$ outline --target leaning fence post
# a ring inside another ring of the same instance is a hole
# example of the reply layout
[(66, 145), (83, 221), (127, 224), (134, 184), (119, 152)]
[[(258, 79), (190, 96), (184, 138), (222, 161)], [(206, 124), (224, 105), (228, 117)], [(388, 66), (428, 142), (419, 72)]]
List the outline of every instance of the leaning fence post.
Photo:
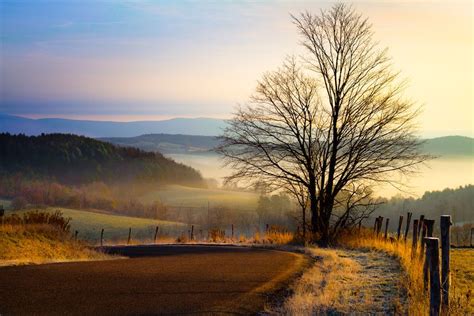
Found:
[(387, 239), (388, 235), (388, 228), (389, 222), (389, 218), (386, 219), (385, 229), (385, 233), (384, 238)]
[(374, 226), (374, 233), (375, 235), (377, 230), (379, 217), (377, 217), (376, 219), (375, 217)]
[(412, 213), (410, 212), (408, 212), (407, 215), (407, 220), (405, 233), (404, 237), (404, 241), (406, 242), (408, 235), (409, 229), (411, 222)]
[(159, 230), (159, 226), (156, 226), (154, 237), (154, 242), (156, 245), (157, 235)]
[(449, 298), (450, 276), (450, 227), (452, 224), (450, 215), (442, 215), (440, 220), (441, 236), (441, 251), (442, 265), (441, 282), (443, 291), (442, 292), (442, 302), (443, 310), (448, 311), (449, 305)]
[(412, 249), (412, 255), (413, 257), (416, 253), (417, 248), (418, 232), (418, 221), (416, 218), (413, 223), (413, 232)]
[(103, 240), (104, 230), (102, 227), (100, 241), (100, 245), (103, 246)]
[(399, 218), (399, 222), (397, 232), (397, 240), (401, 239), (400, 238), (401, 230), (403, 222), (403, 215), (400, 215)]
[(131, 228), (130, 226), (128, 236), (127, 245), (130, 244), (131, 238)]
[(440, 274), (439, 271), (439, 238), (427, 237), (426, 240), (427, 251), (431, 252), (430, 253), (429, 257), (430, 261), (429, 263), (430, 277), (430, 316), (437, 316), (440, 314), (441, 296)]

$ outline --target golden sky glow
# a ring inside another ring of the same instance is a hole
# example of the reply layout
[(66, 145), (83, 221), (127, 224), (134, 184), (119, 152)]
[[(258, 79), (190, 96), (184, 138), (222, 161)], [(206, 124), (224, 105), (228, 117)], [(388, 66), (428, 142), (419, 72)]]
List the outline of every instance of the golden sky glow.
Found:
[[(300, 54), (297, 31), (291, 22), (289, 13), (297, 14), (305, 10), (316, 12), (332, 4), (328, 2), (303, 1), (299, 2), (273, 1), (254, 3), (186, 3), (162, 2), (158, 4), (138, 1), (113, 5), (101, 3), (93, 13), (64, 4), (53, 4), (43, 12), (34, 11), (29, 7), (2, 5), (2, 50), (0, 63), (1, 79), (1, 95), (0, 112), (38, 117), (46, 116), (126, 120), (205, 116), (216, 117), (229, 117), (235, 104), (244, 102), (251, 93), (257, 80), (265, 71), (275, 69), (287, 54)], [(410, 84), (406, 94), (424, 106), (420, 120), (421, 133), (427, 136), (454, 134), (473, 136), (473, 9), (471, 1), (457, 2), (368, 1), (355, 2), (354, 6), (372, 22), (376, 36), (382, 46), (387, 46), (395, 67)], [(40, 19), (41, 13), (49, 18)]]

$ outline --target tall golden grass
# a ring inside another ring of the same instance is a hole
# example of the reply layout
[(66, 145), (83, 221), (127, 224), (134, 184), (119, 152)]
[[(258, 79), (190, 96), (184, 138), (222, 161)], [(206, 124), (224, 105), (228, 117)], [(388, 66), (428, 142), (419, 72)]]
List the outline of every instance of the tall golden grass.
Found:
[[(402, 239), (398, 241), (388, 238), (377, 237), (370, 229), (361, 229), (360, 231), (346, 232), (339, 237), (338, 242), (345, 247), (382, 251), (397, 258), (404, 270), (402, 283), (405, 287), (408, 294), (408, 313), (411, 315), (429, 315), (429, 288), (427, 291), (424, 286), (423, 275), (424, 256), (421, 255), (421, 249), (419, 245), (414, 251), (412, 247), (412, 241), (409, 237), (405, 243)], [(466, 315), (472, 313), (469, 309), (470, 292), (456, 291), (457, 289), (452, 286), (450, 293), (450, 306), (449, 313), (452, 315)], [(457, 276), (452, 274), (452, 278)]]
[(0, 265), (39, 263), (78, 260), (104, 259), (109, 257), (90, 248), (87, 244), (73, 239), (69, 232), (69, 220), (62, 217), (60, 212), (54, 214), (38, 212), (24, 213), (22, 216), (14, 215), (6, 216), (0, 226)]

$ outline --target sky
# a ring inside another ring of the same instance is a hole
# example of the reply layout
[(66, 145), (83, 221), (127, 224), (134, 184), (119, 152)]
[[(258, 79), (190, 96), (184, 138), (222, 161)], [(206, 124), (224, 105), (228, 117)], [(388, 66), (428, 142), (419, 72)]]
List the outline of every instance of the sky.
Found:
[[(307, 10), (316, 13), (331, 6), (333, 2), (307, 1), (88, 1), (1, 0), (0, 8), (0, 112), (34, 118), (49, 117), (123, 121), (164, 119), (174, 117), (230, 117), (236, 105), (246, 102), (263, 73), (277, 68), (286, 56), (303, 54), (299, 36), (290, 16)], [(474, 137), (473, 107), (473, 5), (471, 1), (354, 1), (355, 9), (370, 19), (380, 47), (388, 47), (394, 67), (409, 84), (405, 95), (423, 107), (419, 120), (422, 136), (463, 135)]]

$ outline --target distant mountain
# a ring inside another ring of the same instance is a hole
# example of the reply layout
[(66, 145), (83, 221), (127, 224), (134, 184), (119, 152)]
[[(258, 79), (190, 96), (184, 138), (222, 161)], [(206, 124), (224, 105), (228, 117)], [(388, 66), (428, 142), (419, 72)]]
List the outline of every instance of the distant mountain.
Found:
[[(166, 154), (196, 154), (209, 153), (213, 148), (217, 146), (219, 142), (217, 137), (211, 136), (178, 135), (160, 134), (148, 134), (135, 137), (122, 137), (102, 138), (102, 140), (121, 146), (126, 146), (139, 148), (147, 151), (160, 152)], [(430, 139), (426, 139), (423, 145), (422, 150), (427, 153), (437, 156), (443, 157), (458, 156), (474, 156), (474, 139), (462, 136), (447, 136)]]
[(427, 139), (423, 145), (423, 150), (428, 153), (433, 155), (442, 157), (453, 156), (467, 156), (474, 157), (474, 138), (467, 137), (461, 136), (446, 136), (444, 137), (435, 138), (431, 139)]
[(124, 147), (119, 147), (109, 143), (86, 137), (68, 134), (47, 134), (39, 136), (12, 135), (0, 132), (0, 178), (20, 174), (28, 178), (52, 180), (67, 184), (80, 184), (101, 181), (108, 183), (127, 183), (131, 185), (138, 183), (177, 184), (203, 185), (203, 180), (200, 174), (196, 170), (167, 158), (159, 153), (146, 152), (136, 148)]
[(165, 154), (200, 154), (209, 153), (212, 149), (218, 145), (219, 141), (217, 137), (211, 136), (180, 135), (162, 134), (147, 134), (135, 137), (123, 137), (101, 138), (101, 140), (106, 141), (119, 146), (134, 147), (147, 151), (158, 152)]
[(105, 121), (74, 120), (53, 118), (49, 119), (31, 119), (8, 115), (0, 114), (0, 132), (15, 134), (38, 135), (42, 133), (68, 133), (92, 137), (132, 137), (147, 134), (155, 133), (215, 136), (219, 135), (225, 126), (225, 121), (220, 119), (204, 118), (180, 118), (158, 121), (115, 122)]

